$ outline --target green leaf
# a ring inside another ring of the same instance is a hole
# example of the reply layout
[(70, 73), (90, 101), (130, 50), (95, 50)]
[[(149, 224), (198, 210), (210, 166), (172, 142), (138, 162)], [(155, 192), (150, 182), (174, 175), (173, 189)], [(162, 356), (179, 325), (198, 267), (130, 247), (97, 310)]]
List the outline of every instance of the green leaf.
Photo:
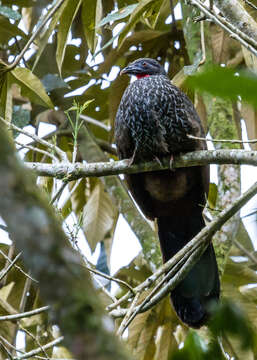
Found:
[(16, 20), (14, 21), (19, 20), (21, 19), (21, 17), (20, 13), (14, 10), (9, 7), (5, 6), (0, 6), (0, 15), (2, 15), (7, 18), (9, 19)]
[(138, 5), (132, 13), (129, 19), (129, 20), (123, 29), (121, 34), (119, 37), (119, 48), (120, 48), (124, 41), (127, 35), (132, 29), (136, 23), (140, 20), (140, 18), (144, 12), (150, 8), (151, 6), (156, 0), (141, 0)]
[(234, 69), (230, 69), (217, 66), (214, 66), (201, 73), (194, 76), (188, 78), (188, 84), (193, 87), (210, 93), (213, 95), (229, 99), (233, 101), (237, 101), (239, 94), (243, 100), (252, 104), (257, 107), (257, 98), (256, 94), (257, 86), (257, 76), (252, 72), (244, 70), (240, 71), (236, 74)]
[(19, 67), (21, 68), (15, 68), (15, 69), (11, 71), (12, 79), (13, 77), (12, 82), (17, 83), (21, 88), (23, 95), (28, 96), (31, 101), (41, 105), (45, 107), (53, 108), (54, 107), (51, 101), (51, 100), (47, 94), (42, 83), (29, 69)]
[(253, 329), (250, 327), (249, 322), (243, 310), (235, 304), (230, 301), (224, 299), (217, 307), (213, 315), (209, 324), (209, 328), (215, 336), (218, 336), (225, 333), (232, 334), (236, 336), (240, 339), (241, 343), (242, 349), (246, 349), (252, 347), (254, 342), (254, 336)]
[(8, 73), (3, 72), (1, 75), (0, 92), (0, 116), (2, 116), (5, 120), (10, 122), (12, 117), (12, 92), (11, 87), (10, 74)]
[(97, 28), (102, 26), (113, 21), (116, 21), (124, 18), (131, 14), (135, 9), (138, 5), (139, 4), (133, 4), (131, 5), (126, 6), (128, 7), (124, 7), (115, 12), (109, 14), (100, 21), (96, 26)]
[(85, 36), (89, 48), (92, 54), (93, 52), (94, 54), (97, 43), (96, 28), (96, 26), (100, 21), (102, 14), (102, 5), (101, 0), (85, 0), (83, 1), (82, 14), (82, 19)]
[[(65, 7), (65, 1), (61, 6), (55, 13), (52, 18), (50, 23), (45, 32), (40, 39), (41, 40), (36, 40), (39, 48), (36, 54), (36, 58), (34, 62), (32, 70), (34, 70), (34, 69), (38, 63), (39, 60), (48, 42), (49, 38), (56, 26)], [(50, 10), (49, 8), (49, 12), (52, 11), (52, 7)]]
[(213, 209), (215, 208), (217, 199), (218, 191), (217, 185), (214, 183), (210, 183), (209, 188), (208, 199), (208, 203), (212, 210)]
[(18, 27), (16, 24), (12, 24), (8, 19), (4, 17), (0, 17), (0, 30), (1, 28), (0, 35), (0, 43), (3, 44), (7, 44), (11, 38), (15, 37), (16, 36), (20, 36), (24, 39), (26, 39), (28, 38), (26, 34), (20, 29)]
[(69, 32), (73, 21), (77, 13), (82, 2), (82, 0), (69, 0), (66, 2), (66, 6), (63, 11), (61, 15), (60, 20), (59, 27), (57, 35), (57, 44), (56, 59), (58, 67), (59, 73), (61, 74), (62, 65), (64, 58), (66, 48), (68, 39)]
[(192, 360), (201, 360), (205, 359), (204, 353), (205, 354), (207, 350), (206, 344), (203, 341), (201, 337), (195, 332), (197, 331), (190, 330), (188, 335), (184, 343), (184, 347), (180, 350), (176, 352), (172, 358), (172, 360), (185, 360), (183, 359)]

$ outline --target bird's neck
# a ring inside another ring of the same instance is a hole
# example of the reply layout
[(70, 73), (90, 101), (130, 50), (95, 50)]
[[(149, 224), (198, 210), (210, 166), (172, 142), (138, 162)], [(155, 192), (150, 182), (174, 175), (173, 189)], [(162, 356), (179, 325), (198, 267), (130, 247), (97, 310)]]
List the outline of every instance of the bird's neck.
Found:
[(147, 74), (140, 74), (136, 75), (137, 79), (146, 78), (144, 77), (148, 77), (151, 75)]

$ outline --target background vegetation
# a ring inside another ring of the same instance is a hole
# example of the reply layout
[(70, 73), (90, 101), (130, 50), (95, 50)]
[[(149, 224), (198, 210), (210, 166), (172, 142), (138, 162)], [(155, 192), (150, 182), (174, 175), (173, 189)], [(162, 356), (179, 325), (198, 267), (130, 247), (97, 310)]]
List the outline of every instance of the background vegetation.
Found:
[[(0, 244), (1, 280), (0, 299), (0, 357), (4, 359), (49, 358), (68, 359), (137, 359), (141, 360), (192, 359), (257, 359), (256, 329), (257, 325), (256, 293), (257, 262), (253, 244), (237, 212), (213, 237), (218, 260), (224, 301), (216, 312), (210, 325), (198, 331), (190, 330), (178, 320), (166, 296), (154, 307), (136, 316), (129, 326), (122, 347), (112, 333), (122, 334), (128, 324), (120, 319), (123, 309), (133, 308), (149, 294), (149, 289), (137, 293), (131, 306), (132, 297), (131, 288), (137, 287), (162, 264), (154, 225), (143, 219), (129, 196), (120, 176), (74, 178), (75, 169), (63, 176), (55, 172), (53, 176), (42, 177), (42, 165), (47, 164), (54, 173), (56, 167), (79, 162), (95, 163), (117, 160), (113, 139), (114, 119), (119, 102), (130, 78), (118, 76), (120, 69), (138, 57), (150, 57), (158, 59), (165, 67), (173, 83), (185, 91), (194, 103), (206, 130), (214, 140), (238, 138), (239, 142), (213, 142), (215, 149), (243, 149), (242, 136), (242, 118), (245, 123), (249, 139), (257, 139), (257, 7), (254, 1), (230, 0), (225, 2), (214, 0), (208, 6), (199, 0), (58, 0), (2, 0), (0, 7), (0, 104), (1, 135), (0, 148), (1, 194), (0, 214), (5, 222), (0, 228), (9, 233), (12, 245)], [(110, 293), (110, 279), (95, 275), (94, 270), (109, 274), (111, 249), (119, 215), (124, 217), (140, 242), (142, 250), (134, 260), (114, 275), (119, 287), (115, 295)], [(205, 210), (207, 221), (215, 219), (220, 212), (240, 198), (240, 165), (225, 164), (218, 167), (218, 185), (210, 184), (209, 208)], [(16, 138), (28, 124), (36, 130), (25, 156), (25, 161), (35, 163), (37, 178), (21, 165), (14, 153), (13, 143), (20, 150), (24, 148)], [(96, 268), (87, 260), (78, 247), (78, 234), (82, 232), (93, 253), (99, 243), (101, 248)], [(127, 293), (129, 287), (130, 300), (122, 303), (115, 314), (112, 304), (109, 309), (115, 318), (115, 328), (102, 309)], [(55, 131), (41, 139), (36, 136), (41, 123), (55, 125)], [(256, 159), (256, 141), (248, 144), (252, 148), (251, 158)], [(72, 227), (66, 220), (72, 212), (76, 221)], [(67, 238), (63, 233), (61, 223), (66, 230)], [(256, 212), (251, 215), (256, 222)]]

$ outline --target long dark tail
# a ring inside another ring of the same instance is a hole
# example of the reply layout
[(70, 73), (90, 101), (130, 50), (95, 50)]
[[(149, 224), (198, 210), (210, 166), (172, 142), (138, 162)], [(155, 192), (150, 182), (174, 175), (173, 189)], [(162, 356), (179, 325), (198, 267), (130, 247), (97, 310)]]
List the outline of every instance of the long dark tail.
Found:
[[(193, 267), (184, 279), (170, 294), (173, 305), (177, 314), (182, 321), (192, 327), (198, 328), (207, 322), (209, 315), (210, 302), (217, 302), (219, 297), (220, 288), (218, 270), (214, 250), (212, 244), (210, 244), (200, 259)], [(158, 225), (158, 231), (160, 243), (164, 261), (168, 260), (175, 254), (199, 232), (204, 227), (204, 223), (200, 207), (194, 213), (189, 216), (180, 216), (160, 217), (157, 219)]]

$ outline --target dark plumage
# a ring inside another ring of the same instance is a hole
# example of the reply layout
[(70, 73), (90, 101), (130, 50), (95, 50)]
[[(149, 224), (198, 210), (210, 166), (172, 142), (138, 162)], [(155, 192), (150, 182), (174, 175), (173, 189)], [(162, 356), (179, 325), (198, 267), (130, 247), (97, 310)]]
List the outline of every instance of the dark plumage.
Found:
[[(159, 159), (179, 153), (197, 150), (206, 149), (205, 142), (188, 139), (187, 133), (199, 137), (205, 136), (199, 118), (189, 98), (170, 82), (162, 66), (156, 60), (144, 58), (136, 60), (124, 69), (120, 73), (138, 76), (137, 80), (128, 86), (122, 97), (116, 117), (115, 130), (115, 140), (120, 159), (130, 158), (132, 162), (143, 162), (147, 160)], [(127, 175), (126, 179), (130, 192), (146, 217), (152, 220), (157, 219), (159, 238), (164, 261), (168, 260), (175, 254), (203, 228), (202, 205), (204, 205), (209, 183), (209, 166), (195, 167)], [(212, 244), (210, 244), (198, 262), (191, 270), (186, 277), (171, 293), (171, 298), (176, 312), (183, 322), (193, 327), (199, 327), (204, 324), (208, 318), (208, 304), (210, 300), (219, 300), (219, 281), (216, 260)]]

